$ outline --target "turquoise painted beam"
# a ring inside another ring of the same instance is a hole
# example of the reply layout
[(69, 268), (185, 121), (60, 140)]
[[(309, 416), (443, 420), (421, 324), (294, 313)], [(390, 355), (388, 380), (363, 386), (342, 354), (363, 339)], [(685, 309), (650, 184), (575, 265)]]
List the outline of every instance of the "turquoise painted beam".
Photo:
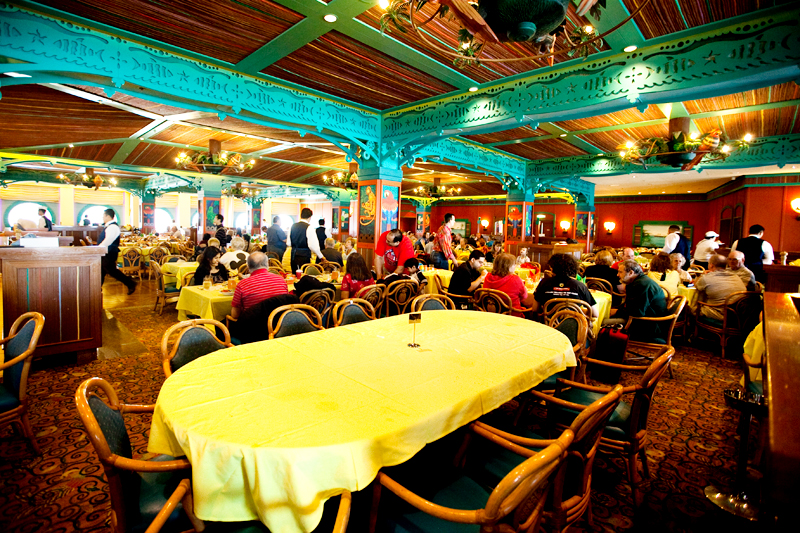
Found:
[(256, 78), (151, 48), (122, 39), (113, 39), (90, 28), (62, 24), (49, 17), (37, 15), (6, 4), (0, 6), (3, 27), (0, 33), (0, 55), (16, 60), (39, 65), (41, 72), (69, 73), (81, 77), (89, 84), (97, 85), (96, 77), (107, 78), (117, 89), (127, 83), (180, 98), (226, 106), (234, 116), (246, 110), (269, 119), (320, 131), (326, 129), (346, 137), (379, 141), (379, 119), (377, 115), (330, 99), (324, 99), (308, 93), (302, 93)]
[(115, 138), (113, 139), (108, 139), (92, 141), (86, 141), (70, 143), (60, 143), (45, 145), (28, 146), (8, 149), (0, 147), (0, 150), (10, 153), (18, 153), (35, 151), (40, 150), (58, 149), (82, 146), (96, 146), (108, 144), (124, 143), (129, 138)]
[(334, 28), (330, 24), (321, 19), (307, 17), (296, 24), (236, 64), (237, 70), (248, 73), (256, 73), (318, 38)]
[(635, 52), (628, 54), (608, 52), (593, 55), (585, 61), (574, 60), (549, 68), (537, 69), (534, 73), (505, 79), (495, 84), (485, 84), (478, 92), (447, 95), (388, 110), (382, 114), (383, 140), (407, 144), (433, 135), (478, 133), (502, 125), (513, 127), (527, 124), (584, 118), (635, 107), (694, 99), (755, 89), (800, 79), (800, 68), (796, 51), (800, 46), (800, 9), (779, 6), (652, 40)]
[(526, 160), (517, 156), (513, 156), (487, 148), (479, 144), (459, 139), (449, 138), (428, 145), (418, 151), (414, 156), (424, 162), (429, 161), (452, 165), (458, 169), (465, 168), (472, 170), (491, 172), (496, 178), (498, 174), (521, 179), (525, 176)]
[(155, 120), (130, 136), (130, 138), (124, 142), (109, 162), (112, 164), (122, 164), (144, 138), (148, 138), (168, 128), (173, 123), (163, 118)]

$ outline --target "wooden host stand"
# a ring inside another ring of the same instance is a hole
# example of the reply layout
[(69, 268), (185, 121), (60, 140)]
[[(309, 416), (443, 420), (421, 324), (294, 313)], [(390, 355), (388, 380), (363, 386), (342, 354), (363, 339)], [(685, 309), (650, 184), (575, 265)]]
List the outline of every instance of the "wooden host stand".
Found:
[(63, 354), (65, 364), (76, 356), (79, 363), (96, 359), (97, 350), (102, 344), (102, 322), (101, 259), (107, 252), (107, 247), (61, 247), (56, 248), (0, 247), (0, 268), (2, 272), (3, 312), (3, 330), (8, 332), (15, 319), (27, 311), (37, 311), (45, 316), (45, 324), (34, 356), (39, 357)]

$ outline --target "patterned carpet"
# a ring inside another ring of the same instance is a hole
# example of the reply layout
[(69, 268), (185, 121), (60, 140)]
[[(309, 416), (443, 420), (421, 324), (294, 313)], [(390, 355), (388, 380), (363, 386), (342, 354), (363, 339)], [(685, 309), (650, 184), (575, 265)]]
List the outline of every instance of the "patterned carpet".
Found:
[[(154, 403), (163, 380), (159, 348), (162, 332), (178, 319), (175, 311), (166, 310), (161, 318), (146, 308), (113, 309), (113, 314), (151, 351), (148, 356), (99, 361), (83, 366), (65, 366), (35, 371), (28, 382), (32, 405), (30, 419), (44, 454), (36, 458), (23, 440), (7, 427), (0, 431), (0, 531), (11, 533), (34, 532), (109, 531), (109, 496), (101, 466), (77, 416), (73, 396), (79, 384), (90, 376), (100, 376), (110, 381), (126, 403)], [(594, 525), (579, 521), (575, 531), (702, 531), (733, 526), (739, 531), (748, 526), (718, 511), (703, 497), (703, 488), (710, 483), (730, 488), (735, 469), (735, 435), (738, 413), (725, 407), (722, 391), (735, 385), (741, 373), (739, 363), (721, 360), (719, 355), (689, 347), (681, 347), (673, 364), (675, 379), (663, 378), (659, 386), (649, 420), (650, 445), (647, 449), (652, 478), (644, 487), (645, 501), (635, 519), (622, 460), (601, 455), (595, 465), (592, 494)], [(131, 415), (126, 418), (134, 443), (134, 457), (145, 453), (149, 416)], [(365, 495), (355, 495), (350, 531), (360, 531), (370, 503)], [(513, 402), (503, 407), (510, 414)]]

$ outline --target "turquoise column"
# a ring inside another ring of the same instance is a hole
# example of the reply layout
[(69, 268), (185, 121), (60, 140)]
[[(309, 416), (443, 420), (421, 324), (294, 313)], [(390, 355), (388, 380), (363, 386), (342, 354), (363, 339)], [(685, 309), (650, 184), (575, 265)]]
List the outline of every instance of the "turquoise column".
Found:
[(351, 219), (356, 218), (358, 225), (358, 248), (369, 265), (373, 263), (376, 244), (381, 234), (389, 229), (397, 228), (399, 223), (400, 192), (402, 179), (402, 170), (380, 166), (370, 160), (367, 165), (358, 171), (358, 192), (357, 213), (351, 214)]
[[(210, 233), (213, 238), (214, 233), (214, 217), (221, 212), (221, 202), (222, 178), (215, 176), (204, 176), (202, 179), (202, 188), (198, 190), (198, 235), (201, 240), (204, 233)], [(233, 221), (226, 221), (230, 225)]]
[(141, 224), (141, 232), (148, 234), (155, 232), (155, 202), (156, 196), (153, 192), (148, 190), (142, 195)]

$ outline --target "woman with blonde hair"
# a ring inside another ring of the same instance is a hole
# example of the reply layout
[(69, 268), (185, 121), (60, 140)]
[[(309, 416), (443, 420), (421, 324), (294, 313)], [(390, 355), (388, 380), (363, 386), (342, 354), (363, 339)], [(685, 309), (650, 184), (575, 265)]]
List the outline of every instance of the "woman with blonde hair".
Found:
[[(514, 272), (517, 268), (516, 259), (513, 255), (506, 253), (501, 253), (494, 258), (492, 272), (487, 275), (483, 284), (483, 288), (498, 290), (508, 295), (511, 299), (513, 308), (529, 307), (533, 302), (533, 294), (529, 295), (521, 278), (515, 275)], [(522, 313), (514, 312), (512, 315), (522, 317)]]
[(356, 248), (356, 241), (351, 237), (347, 238), (344, 244), (344, 248), (342, 251), (342, 255), (343, 261), (347, 261), (350, 256), (354, 253), (357, 253)]

